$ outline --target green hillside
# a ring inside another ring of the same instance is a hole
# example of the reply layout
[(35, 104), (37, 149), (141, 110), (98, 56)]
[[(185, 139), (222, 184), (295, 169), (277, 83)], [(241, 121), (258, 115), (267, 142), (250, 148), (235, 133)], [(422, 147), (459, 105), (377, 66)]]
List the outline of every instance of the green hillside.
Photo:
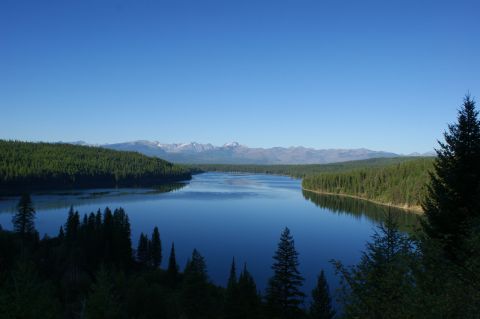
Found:
[(306, 176), (302, 181), (302, 185), (304, 189), (320, 192), (327, 193), (348, 195), (381, 203), (408, 208), (420, 210), (421, 203), (425, 195), (426, 189), (429, 179), (429, 172), (433, 167), (433, 158), (418, 158), (383, 166), (355, 168), (348, 171), (328, 172)]
[(303, 188), (316, 192), (346, 195), (377, 202), (411, 209), (420, 210), (420, 204), (425, 193), (425, 188), (429, 180), (428, 172), (433, 166), (433, 157), (397, 157), (395, 158), (380, 158), (329, 164), (292, 165), (240, 165), (216, 164), (194, 165), (191, 169), (206, 171), (237, 172), (285, 175), (303, 179), (302, 184)]
[(253, 165), (247, 164), (243, 165), (235, 164), (205, 164), (189, 165), (193, 169), (203, 171), (236, 172), (257, 173), (270, 174), (285, 175), (297, 178), (302, 178), (314, 174), (330, 172), (340, 172), (347, 171), (358, 168), (373, 167), (380, 167), (412, 160), (417, 158), (409, 157), (396, 157), (394, 158), (378, 158), (354, 161), (343, 162), (327, 164), (303, 164), (281, 165)]
[(0, 190), (4, 193), (35, 189), (85, 187), (147, 186), (153, 186), (164, 182), (191, 179), (191, 174), (187, 169), (157, 158), (151, 158), (135, 152), (123, 152), (94, 147), (67, 144), (37, 143), (0, 140)]

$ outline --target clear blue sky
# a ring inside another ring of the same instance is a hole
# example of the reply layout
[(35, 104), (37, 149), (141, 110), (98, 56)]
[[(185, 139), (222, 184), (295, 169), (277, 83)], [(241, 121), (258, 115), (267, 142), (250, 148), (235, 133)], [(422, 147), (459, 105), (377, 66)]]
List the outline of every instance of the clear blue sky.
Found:
[(464, 94), (468, 91), (479, 100), (480, 94), (480, 1), (356, 1), (281, 1), (243, 0), (195, 1), (91, 1), (81, 0), (43, 1), (1, 0), (0, 8), (0, 138), (25, 140), (62, 141), (82, 140), (93, 143), (115, 142), (144, 139), (166, 142), (208, 142), (220, 144), (234, 140), (246, 145), (263, 147), (301, 145), (319, 148), (367, 148), (405, 153), (431, 150), (449, 122), (453, 122)]

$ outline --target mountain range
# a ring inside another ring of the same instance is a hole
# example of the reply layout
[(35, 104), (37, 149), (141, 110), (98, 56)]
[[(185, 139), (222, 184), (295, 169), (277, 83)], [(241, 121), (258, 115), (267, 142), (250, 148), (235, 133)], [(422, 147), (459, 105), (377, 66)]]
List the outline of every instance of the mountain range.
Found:
[[(380, 151), (375, 151), (363, 148), (355, 149), (316, 149), (299, 146), (293, 147), (254, 148), (245, 146), (235, 142), (225, 144), (221, 146), (215, 146), (209, 143), (203, 144), (194, 142), (188, 143), (178, 143), (166, 144), (154, 141), (138, 140), (138, 141), (110, 144), (96, 145), (102, 147), (116, 150), (129, 151), (135, 151), (150, 156), (159, 157), (175, 163), (208, 164), (318, 164), (340, 162), (373, 158), (387, 158), (403, 156), (395, 153)], [(431, 156), (431, 153), (419, 154), (411, 154), (411, 155), (420, 156)], [(84, 142), (75, 142), (75, 144), (87, 144)]]

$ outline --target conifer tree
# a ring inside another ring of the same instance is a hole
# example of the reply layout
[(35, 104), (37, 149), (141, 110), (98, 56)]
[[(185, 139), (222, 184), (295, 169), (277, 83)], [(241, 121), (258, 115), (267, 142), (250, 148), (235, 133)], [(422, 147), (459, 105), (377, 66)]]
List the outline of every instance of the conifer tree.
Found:
[(151, 261), (154, 268), (158, 268), (160, 266), (162, 258), (161, 242), (158, 227), (155, 227), (152, 234), (151, 239), (151, 241), (149, 247), (151, 257)]
[(463, 106), (458, 113), (457, 123), (448, 126), (448, 132), (444, 133), (445, 143), (439, 142), (440, 147), (437, 151), (437, 155), (426, 200), (423, 205), (427, 219), (423, 226), (427, 235), (431, 238), (439, 241), (442, 245), (447, 257), (451, 259), (456, 259), (462, 250), (462, 243), (471, 228), (472, 222), (480, 217), (480, 122), (478, 118), (478, 112), (475, 108), (475, 102), (468, 94), (464, 100)]
[(225, 310), (224, 308), (225, 316), (223, 317), (231, 319), (235, 318), (239, 318), (239, 310), (238, 289), (237, 276), (236, 272), (235, 259), (233, 258), (231, 266), (225, 294)]
[(415, 270), (411, 268), (415, 261), (416, 255), (412, 248), (412, 241), (404, 234), (399, 231), (396, 217), (390, 212), (372, 237), (372, 241), (368, 243), (360, 261), (357, 265), (347, 268), (339, 261), (333, 261), (337, 274), (341, 276), (341, 292), (340, 299), (343, 304), (344, 313), (347, 318), (414, 318), (411, 306), (415, 304), (415, 280), (414, 276)]
[(298, 269), (299, 264), (298, 259), (298, 252), (295, 250), (294, 241), (289, 229), (286, 227), (281, 235), (277, 250), (274, 256), (274, 263), (272, 267), (274, 274), (269, 281), (267, 289), (267, 301), (270, 309), (273, 315), (283, 318), (296, 318), (301, 311), (300, 306), (303, 301), (304, 295), (300, 290), (304, 280)]
[(167, 271), (169, 276), (172, 283), (173, 284), (175, 284), (177, 280), (178, 274), (178, 266), (176, 260), (174, 243), (172, 242), (171, 250), (170, 253), (168, 266)]
[(58, 237), (60, 240), (63, 240), (65, 236), (63, 228), (63, 226), (60, 226)]
[(213, 307), (211, 298), (208, 291), (209, 285), (206, 264), (203, 256), (194, 248), (192, 255), (185, 268), (181, 294), (182, 306), (184, 314), (187, 318), (193, 318), (204, 319), (211, 318)]
[(66, 236), (66, 240), (71, 244), (77, 241), (78, 237), (78, 232), (80, 224), (80, 220), (79, 213), (74, 211), (73, 206), (72, 206), (69, 211), (67, 219), (67, 222), (65, 226)]
[(142, 233), (141, 232), (138, 244), (137, 253), (137, 260), (138, 260), (140, 264), (144, 265), (144, 266), (149, 264), (150, 259), (149, 248), (149, 241), (147, 236)]
[(248, 272), (246, 262), (239, 277), (237, 287), (238, 304), (237, 310), (238, 318), (247, 319), (245, 318), (251, 319), (260, 318), (260, 310), (261, 302), (260, 297), (257, 291), (256, 285), (254, 280), (250, 273)]
[(325, 277), (323, 269), (317, 279), (317, 285), (312, 291), (312, 302), (310, 308), (309, 314), (311, 319), (331, 319), (335, 317), (335, 312), (332, 305), (328, 284)]
[(17, 211), (12, 220), (14, 231), (24, 240), (33, 236), (35, 232), (34, 220), (35, 218), (35, 212), (32, 201), (29, 194), (23, 194), (21, 197), (17, 206)]

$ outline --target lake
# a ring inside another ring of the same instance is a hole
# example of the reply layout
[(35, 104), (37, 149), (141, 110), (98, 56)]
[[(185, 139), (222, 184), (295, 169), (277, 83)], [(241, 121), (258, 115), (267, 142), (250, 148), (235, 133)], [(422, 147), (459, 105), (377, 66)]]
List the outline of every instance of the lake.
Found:
[[(289, 227), (294, 238), (300, 261), (300, 270), (305, 279), (304, 291), (309, 294), (321, 269), (325, 270), (332, 291), (339, 282), (329, 261), (336, 258), (347, 265), (358, 262), (367, 241), (389, 208), (364, 201), (336, 196), (328, 196), (302, 191), (300, 180), (282, 176), (251, 174), (206, 173), (193, 176), (192, 180), (184, 184), (167, 185), (158, 189), (94, 189), (31, 194), (37, 211), (36, 227), (40, 234), (57, 235), (59, 228), (66, 220), (68, 210), (71, 205), (83, 215), (99, 209), (124, 207), (130, 218), (134, 248), (141, 232), (150, 234), (155, 225), (159, 227), (163, 249), (162, 267), (166, 267), (171, 243), (175, 242), (177, 261), (182, 268), (195, 247), (206, 259), (210, 278), (217, 284), (226, 285), (231, 261), (234, 256), (239, 269), (245, 262), (255, 279), (259, 289), (264, 289), (272, 273), (270, 268), (280, 235), (284, 227)], [(12, 229), (11, 218), (18, 199), (10, 197), (0, 200), (0, 223), (4, 229)], [(401, 229), (407, 232), (416, 222), (418, 216), (398, 210), (392, 210), (398, 215)]]

